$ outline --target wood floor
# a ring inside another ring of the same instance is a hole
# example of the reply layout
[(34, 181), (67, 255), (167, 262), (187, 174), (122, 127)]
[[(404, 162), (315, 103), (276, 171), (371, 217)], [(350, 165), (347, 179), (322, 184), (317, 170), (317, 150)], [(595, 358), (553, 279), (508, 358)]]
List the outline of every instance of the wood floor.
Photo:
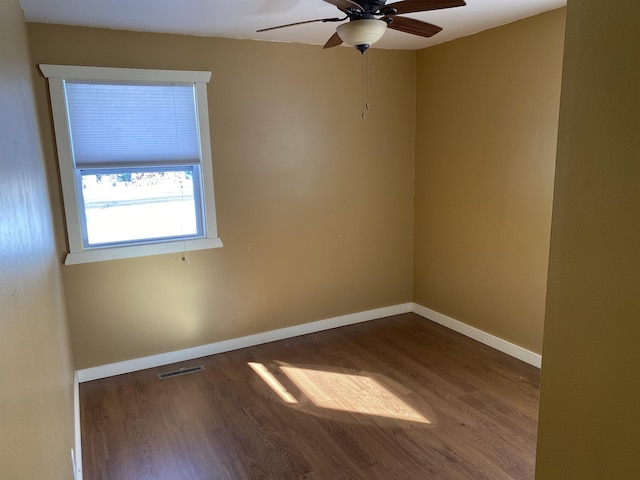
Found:
[[(214, 479), (333, 480), (351, 479), (376, 480), (533, 479), (537, 423), (539, 370), (410, 313), (217, 355), (165, 367), (84, 383), (80, 387), (84, 480), (210, 480)], [(177, 368), (204, 365), (205, 371), (159, 380), (155, 375)]]

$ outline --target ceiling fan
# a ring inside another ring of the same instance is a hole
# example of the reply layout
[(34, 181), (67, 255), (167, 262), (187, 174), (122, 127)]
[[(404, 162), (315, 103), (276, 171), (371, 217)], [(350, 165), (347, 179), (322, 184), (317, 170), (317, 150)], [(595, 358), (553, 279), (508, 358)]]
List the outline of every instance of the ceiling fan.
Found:
[(328, 39), (323, 48), (330, 48), (345, 43), (354, 47), (363, 53), (382, 37), (387, 27), (399, 31), (424, 37), (430, 37), (441, 31), (441, 27), (412, 18), (400, 16), (402, 14), (465, 6), (465, 0), (402, 0), (386, 5), (386, 0), (322, 0), (335, 6), (346, 15), (342, 18), (325, 18), (298, 22), (257, 30), (261, 32), (315, 22), (342, 22), (348, 19), (349, 21), (338, 26), (335, 33)]

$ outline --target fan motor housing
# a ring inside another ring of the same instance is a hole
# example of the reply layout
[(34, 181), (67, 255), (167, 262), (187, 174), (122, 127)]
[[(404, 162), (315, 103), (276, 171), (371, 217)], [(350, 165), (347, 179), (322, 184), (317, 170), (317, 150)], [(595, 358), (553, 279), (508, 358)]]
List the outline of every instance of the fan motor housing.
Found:
[(385, 5), (386, 0), (354, 0), (354, 2), (358, 4), (363, 8), (366, 13), (376, 13), (379, 9)]

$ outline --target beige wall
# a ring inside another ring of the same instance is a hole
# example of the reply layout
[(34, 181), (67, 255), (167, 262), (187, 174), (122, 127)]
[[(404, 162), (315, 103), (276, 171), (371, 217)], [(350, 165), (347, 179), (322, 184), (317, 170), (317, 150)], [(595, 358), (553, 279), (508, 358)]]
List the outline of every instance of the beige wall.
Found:
[[(214, 170), (219, 232), (225, 247), (216, 250), (192, 252), (190, 265), (180, 264), (178, 254), (62, 267), (76, 369), (84, 368), (194, 346), (340, 315), (411, 301), (415, 95), (415, 52), (372, 51), (369, 61), (370, 111), (365, 122), (360, 117), (361, 58), (356, 49), (338, 48), (326, 52), (315, 46), (140, 33), (31, 24), (29, 28), (33, 62), (170, 69), (207, 70), (213, 72), (209, 95)], [(39, 109), (47, 120), (44, 126), (45, 151), (52, 179), (57, 177), (44, 79), (37, 78)], [(56, 218), (59, 237), (64, 246), (62, 214)]]
[(542, 378), (537, 478), (543, 480), (573, 478), (585, 480), (628, 480), (640, 478), (639, 440), (640, 422), (640, 355), (638, 349), (640, 334), (640, 75), (640, 30), (638, 26), (640, 3), (635, 0), (616, 1), (614, 9), (609, 3), (593, 0), (569, 0), (551, 243)]
[(73, 374), (60, 275), (54, 240), (39, 131), (36, 117), (25, 21), (17, 0), (0, 0), (0, 346), (0, 477), (7, 480), (72, 479), (70, 451), (73, 445)]
[[(161, 351), (410, 299), (411, 251), (412, 135), (412, 53), (372, 52), (372, 110), (368, 124), (356, 123), (358, 59), (345, 49), (328, 59), (311, 47), (137, 34), (31, 25), (35, 61), (177, 68), (203, 68), (215, 71), (211, 94), (215, 163), (221, 231), (226, 247), (218, 251), (193, 253), (190, 266), (179, 265), (176, 255), (63, 268), (73, 312), (75, 347), (82, 359), (78, 367)], [(570, 0), (548, 284), (537, 478), (628, 479), (640, 477), (636, 432), (640, 429), (638, 367), (640, 256), (639, 115), (639, 3), (625, 0), (612, 9), (594, 0)], [(541, 272), (547, 235), (555, 114), (553, 78), (557, 80), (563, 13), (556, 12), (418, 53), (416, 252), (415, 300), (508, 338), (536, 350), (540, 330)], [(49, 216), (31, 95), (23, 19), (16, 0), (1, 0), (0, 5), (0, 211), (0, 302), (2, 306), (0, 345), (0, 464), (7, 479), (70, 478), (68, 452), (71, 444), (70, 363), (60, 283), (51, 240)], [(379, 149), (358, 150), (354, 138), (392, 138), (394, 143), (373, 142)], [(496, 325), (464, 316), (469, 306), (500, 319)], [(55, 172), (49, 126), (44, 124), (48, 167)], [(459, 295), (462, 311), (447, 309), (450, 291)], [(43, 79), (38, 79), (40, 110), (47, 111)], [(438, 216), (433, 205), (451, 208), (452, 218)], [(183, 54), (193, 44), (202, 48), (196, 59)], [(529, 232), (536, 240), (528, 243), (513, 225)], [(515, 316), (512, 296), (521, 300), (522, 310)], [(443, 282), (443, 292), (433, 288), (437, 274)], [(57, 232), (63, 238), (60, 212), (56, 213)], [(470, 139), (475, 148), (467, 150), (460, 139)], [(503, 149), (510, 152), (512, 162), (500, 157)], [(488, 215), (491, 203), (501, 215)], [(454, 138), (442, 125), (460, 132)], [(526, 59), (540, 69), (521, 65)], [(443, 240), (448, 231), (452, 246)]]
[(418, 55), (417, 88), (414, 302), (536, 352), (541, 352), (555, 155), (556, 147), (565, 11), (561, 9), (421, 51)]

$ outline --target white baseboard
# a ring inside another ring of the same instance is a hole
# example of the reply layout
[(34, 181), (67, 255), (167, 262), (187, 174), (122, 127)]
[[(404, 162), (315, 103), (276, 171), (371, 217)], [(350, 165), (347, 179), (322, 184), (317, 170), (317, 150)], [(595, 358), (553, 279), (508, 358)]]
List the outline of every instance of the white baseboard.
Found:
[(405, 313), (412, 312), (413, 303), (406, 303), (397, 305), (361, 312), (331, 318), (266, 332), (171, 352), (135, 359), (79, 370), (77, 372), (79, 382), (84, 382), (131, 372), (189, 360), (224, 352), (289, 338), (339, 327)]
[(536, 367), (541, 368), (541, 355), (535, 353), (440, 313), (414, 303), (401, 304), (327, 319), (228, 340), (172, 352), (104, 365), (76, 371), (74, 377), (74, 407), (76, 480), (83, 480), (80, 419), (79, 383), (198, 358), (224, 352), (321, 331), (405, 313), (413, 312), (423, 317), (523, 361)]
[(74, 480), (83, 480), (82, 465), (82, 455), (81, 432), (80, 404), (79, 393), (79, 378), (78, 371), (74, 373), (73, 389), (74, 417), (74, 437), (75, 435), (74, 443), (75, 451), (72, 456), (74, 471)]
[[(412, 312), (523, 361), (538, 368), (541, 368), (541, 355), (514, 344), (440, 313), (415, 303), (407, 303), (345, 315), (261, 333), (171, 352), (135, 359), (80, 370), (76, 372), (78, 382), (84, 382), (131, 372), (194, 359), (206, 356), (316, 332), (404, 313)], [(79, 440), (76, 442), (76, 458), (79, 466), (81, 457), (79, 449)], [(77, 407), (77, 429), (79, 429), (79, 407)], [(75, 437), (80, 438), (78, 431)]]
[(500, 338), (435, 311), (413, 302), (411, 311), (425, 318), (448, 328), (482, 343), (536, 367), (541, 368), (542, 359), (541, 355), (531, 351)]

